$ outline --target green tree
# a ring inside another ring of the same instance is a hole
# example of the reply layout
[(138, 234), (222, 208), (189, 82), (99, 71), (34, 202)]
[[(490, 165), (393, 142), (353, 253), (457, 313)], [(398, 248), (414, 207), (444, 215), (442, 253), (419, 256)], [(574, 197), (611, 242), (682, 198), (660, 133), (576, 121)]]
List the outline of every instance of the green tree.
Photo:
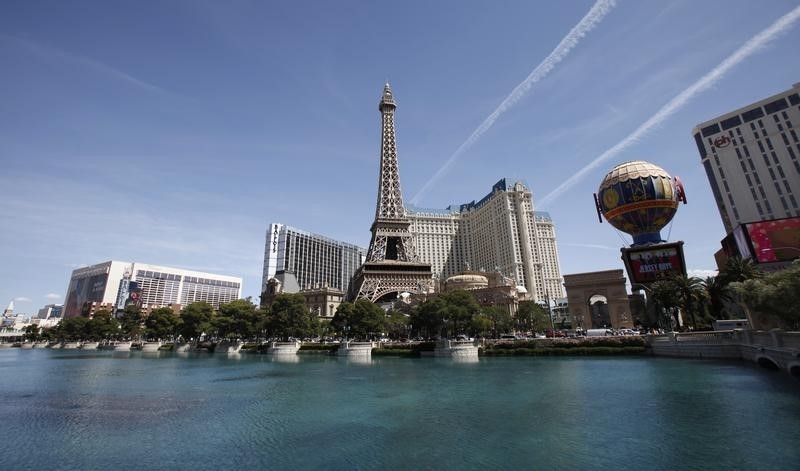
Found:
[(24, 338), (29, 341), (34, 342), (40, 339), (41, 335), (40, 334), (40, 329), (38, 325), (34, 324), (29, 324), (31, 325), (26, 326), (24, 330)]
[(466, 332), (471, 326), (471, 319), (481, 311), (481, 307), (477, 302), (473, 294), (465, 290), (455, 290), (455, 291), (444, 293), (441, 297), (444, 302), (444, 311), (441, 313), (444, 317), (445, 325), (451, 337)]
[(150, 339), (170, 339), (176, 336), (182, 321), (180, 317), (169, 307), (163, 307), (152, 310), (144, 321), (146, 337)]
[(211, 333), (213, 328), (212, 321), (214, 314), (213, 306), (205, 302), (197, 302), (188, 305), (182, 309), (180, 316), (181, 323), (178, 329), (181, 336), (186, 340), (197, 339), (204, 333)]
[(219, 314), (215, 320), (215, 326), (222, 331), (221, 337), (254, 338), (258, 336), (265, 330), (266, 316), (264, 311), (255, 307), (249, 299), (241, 299), (220, 305)]
[[(663, 319), (663, 328), (671, 330), (673, 325), (679, 325), (677, 309), (680, 304), (679, 294), (674, 283), (667, 279), (662, 279), (645, 286), (645, 290), (647, 294), (647, 300), (648, 304), (652, 304), (654, 309), (658, 314), (659, 319)], [(671, 319), (674, 315), (674, 324)]]
[(416, 334), (429, 338), (444, 334), (444, 322), (447, 312), (445, 300), (439, 297), (424, 301), (413, 309), (411, 314), (410, 321)]
[(725, 266), (722, 270), (719, 275), (722, 279), (723, 283), (727, 284), (735, 282), (743, 282), (747, 280), (760, 278), (762, 275), (756, 266), (752, 259), (743, 259), (740, 257), (731, 257), (726, 262)]
[(519, 303), (517, 314), (514, 319), (514, 328), (519, 331), (528, 332), (543, 332), (547, 329), (551, 328), (550, 314), (547, 310), (538, 304), (532, 301), (523, 301)]
[(401, 312), (395, 310), (391, 310), (386, 314), (385, 323), (385, 329), (390, 338), (395, 339), (395, 340), (407, 337), (408, 333), (409, 317)]
[(677, 295), (677, 303), (682, 312), (690, 318), (693, 328), (697, 330), (697, 317), (701, 314), (700, 310), (705, 300), (705, 288), (701, 279), (696, 277), (690, 277), (681, 274), (670, 278), (666, 280), (674, 285), (674, 289)]
[(499, 334), (510, 332), (513, 327), (512, 319), (507, 309), (500, 306), (483, 307), (483, 314), (492, 322), (492, 333), (494, 338), (498, 338)]
[(352, 318), (354, 306), (351, 302), (344, 302), (339, 305), (333, 318), (330, 322), (328, 326), (331, 332), (333, 332), (343, 336), (347, 334), (347, 328), (348, 324)]
[(768, 274), (762, 277), (752, 278), (742, 282), (734, 282), (731, 286), (750, 312), (776, 318), (787, 328), (791, 330), (800, 330), (800, 261), (795, 261), (791, 266), (785, 269)]
[(729, 317), (726, 312), (724, 305), (732, 299), (728, 285), (720, 275), (715, 277), (707, 277), (704, 282), (705, 297), (708, 302), (709, 312), (714, 319), (728, 319)]
[(471, 326), (471, 334), (475, 337), (485, 337), (490, 335), (493, 327), (493, 323), (490, 318), (483, 314), (478, 314), (472, 318), (470, 326)]
[(273, 335), (288, 340), (289, 337), (302, 338), (315, 336), (319, 331), (319, 319), (306, 307), (303, 295), (299, 294), (284, 294), (277, 295), (270, 308), (269, 316), (267, 322), (268, 330)]
[(83, 338), (90, 340), (97, 341), (105, 339), (115, 338), (119, 334), (120, 326), (118, 321), (113, 316), (112, 312), (104, 309), (96, 311), (92, 318), (87, 321), (84, 327), (84, 333)]
[(86, 325), (90, 319), (82, 316), (77, 316), (75, 317), (65, 318), (60, 323), (58, 327), (58, 333), (57, 331), (58, 338), (69, 341), (74, 341), (81, 340), (86, 330)]
[(139, 307), (135, 305), (127, 305), (124, 309), (119, 319), (121, 335), (127, 338), (135, 338), (141, 335), (142, 331), (143, 316)]
[(386, 312), (378, 305), (366, 299), (359, 299), (354, 304), (352, 316), (349, 320), (350, 331), (352, 335), (358, 338), (367, 338), (379, 336), (385, 329)]

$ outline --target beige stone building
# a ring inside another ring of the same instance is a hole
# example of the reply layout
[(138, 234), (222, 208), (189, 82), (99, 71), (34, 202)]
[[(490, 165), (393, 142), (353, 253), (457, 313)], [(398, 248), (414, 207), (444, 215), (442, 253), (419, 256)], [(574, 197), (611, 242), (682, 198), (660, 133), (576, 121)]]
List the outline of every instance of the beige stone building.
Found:
[(501, 179), (482, 200), (442, 209), (407, 208), (407, 215), (411, 222), (410, 230), (415, 236), (417, 252), (423, 262), (430, 263), (435, 277), (444, 280), (471, 268), (486, 272), (494, 270), (509, 276), (516, 286), (522, 286), (534, 301), (541, 302), (548, 298), (563, 298), (563, 290), (554, 224), (548, 213), (534, 211), (533, 196), (526, 184), (520, 181)]

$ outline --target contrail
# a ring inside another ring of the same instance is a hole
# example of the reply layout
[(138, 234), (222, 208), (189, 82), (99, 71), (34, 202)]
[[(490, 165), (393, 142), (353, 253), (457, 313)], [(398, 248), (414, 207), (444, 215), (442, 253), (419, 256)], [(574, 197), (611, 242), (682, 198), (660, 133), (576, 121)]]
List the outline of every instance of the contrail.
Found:
[(447, 160), (440, 168), (423, 186), (410, 201), (417, 205), (419, 200), (436, 181), (441, 178), (463, 152), (472, 145), (487, 131), (491, 128), (498, 118), (527, 94), (535, 83), (545, 78), (556, 65), (565, 58), (584, 36), (600, 23), (607, 14), (616, 4), (616, 0), (598, 0), (581, 20), (570, 31), (547, 57), (530, 73), (528, 77), (515, 87), (512, 91), (503, 101), (481, 124), (469, 137)]
[(698, 94), (712, 86), (718, 81), (731, 69), (764, 47), (770, 42), (793, 27), (800, 17), (800, 6), (795, 8), (780, 18), (771, 25), (750, 39), (713, 69), (701, 78), (672, 99), (655, 114), (642, 124), (632, 133), (615, 145), (607, 150), (544, 197), (539, 203), (538, 207), (543, 208), (556, 199), (586, 176), (591, 171), (637, 142), (666, 119), (679, 110)]
[(172, 93), (157, 86), (136, 78), (122, 71), (90, 58), (58, 49), (51, 46), (45, 46), (26, 39), (0, 34), (0, 38), (6, 38), (32, 50), (42, 56), (47, 57), (56, 57), (71, 62), (80, 64), (97, 72), (107, 75), (136, 86), (148, 91), (161, 94), (172, 95)]

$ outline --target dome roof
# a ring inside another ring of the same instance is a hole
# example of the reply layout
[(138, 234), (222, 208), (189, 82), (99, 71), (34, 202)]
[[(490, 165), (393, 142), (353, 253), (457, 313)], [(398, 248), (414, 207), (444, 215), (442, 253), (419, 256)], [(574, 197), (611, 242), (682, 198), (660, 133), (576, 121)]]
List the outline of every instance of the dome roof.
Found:
[(516, 287), (516, 289), (518, 293), (523, 294), (528, 293), (528, 290), (523, 286), (520, 285)]
[(478, 289), (488, 287), (488, 279), (486, 276), (472, 273), (467, 274), (463, 274), (452, 276), (446, 279), (446, 284), (448, 288), (461, 289)]

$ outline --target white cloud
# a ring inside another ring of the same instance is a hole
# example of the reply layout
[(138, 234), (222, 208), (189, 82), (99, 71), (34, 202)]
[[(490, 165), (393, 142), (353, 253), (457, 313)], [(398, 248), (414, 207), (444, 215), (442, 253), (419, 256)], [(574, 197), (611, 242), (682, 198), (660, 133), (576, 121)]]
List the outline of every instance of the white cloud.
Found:
[(512, 91), (503, 101), (481, 124), (469, 137), (448, 159), (414, 196), (410, 201), (414, 205), (418, 204), (421, 198), (436, 181), (441, 178), (463, 152), (472, 145), (486, 132), (490, 129), (500, 116), (517, 103), (529, 92), (533, 85), (546, 77), (570, 52), (589, 32), (597, 26), (616, 4), (616, 0), (597, 0), (593, 6), (559, 43), (549, 55), (519, 84)]
[(751, 38), (743, 45), (710, 71), (671, 100), (629, 135), (594, 159), (548, 194), (539, 203), (539, 207), (543, 208), (547, 206), (576, 184), (600, 165), (621, 153), (644, 138), (648, 133), (691, 101), (694, 97), (712, 86), (721, 79), (734, 67), (752, 55), (760, 51), (778, 36), (792, 28), (800, 18), (800, 7), (797, 7), (780, 18), (767, 28)]
[(52, 293), (48, 293), (43, 297), (49, 300), (54, 300), (62, 298), (60, 294)]
[(697, 277), (703, 279), (710, 277), (715, 277), (718, 275), (718, 271), (713, 269), (687, 269), (687, 277)]
[(17, 297), (13, 299), (16, 302), (31, 302), (32, 300), (30, 298), (26, 297)]

